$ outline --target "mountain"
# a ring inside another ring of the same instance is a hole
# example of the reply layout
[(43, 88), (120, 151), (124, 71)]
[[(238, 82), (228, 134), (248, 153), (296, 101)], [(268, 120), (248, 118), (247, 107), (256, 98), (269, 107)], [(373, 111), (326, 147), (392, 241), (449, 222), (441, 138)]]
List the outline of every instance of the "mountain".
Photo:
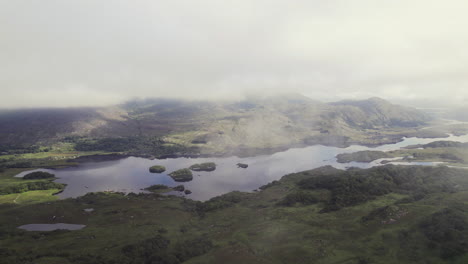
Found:
[[(137, 138), (151, 140), (138, 143), (145, 146), (145, 150), (138, 151), (149, 154), (148, 145), (161, 143), (189, 147), (201, 154), (251, 153), (314, 144), (336, 145), (340, 146), (353, 143), (368, 144), (376, 144), (395, 139), (381, 136), (386, 129), (405, 129), (419, 127), (431, 119), (428, 115), (415, 109), (392, 104), (384, 100), (376, 98), (359, 101), (343, 101), (331, 103), (322, 103), (301, 95), (289, 94), (278, 96), (268, 96), (261, 98), (251, 98), (241, 101), (190, 101), (159, 99), (133, 100), (118, 106), (99, 108), (82, 108), (13, 110), (0, 112), (0, 145), (3, 149), (22, 148), (32, 145), (50, 146), (65, 141), (82, 146), (87, 150), (99, 150), (104, 145), (112, 145), (116, 139), (122, 144), (122, 139)], [(126, 141), (127, 146), (106, 149), (113, 151), (130, 151), (142, 148)], [(104, 143), (99, 141), (105, 139)]]
[(455, 120), (462, 122), (468, 122), (468, 117), (467, 115), (468, 111), (468, 107), (458, 107), (458, 108), (447, 110), (442, 114), (443, 117), (448, 119)]
[(367, 100), (353, 101), (342, 101), (331, 104), (335, 106), (339, 109), (338, 111), (347, 122), (350, 125), (366, 128), (371, 128), (380, 126), (387, 127), (412, 127), (422, 125), (430, 119), (429, 114), (424, 114), (420, 111), (416, 109), (392, 104), (382, 99), (373, 97)]

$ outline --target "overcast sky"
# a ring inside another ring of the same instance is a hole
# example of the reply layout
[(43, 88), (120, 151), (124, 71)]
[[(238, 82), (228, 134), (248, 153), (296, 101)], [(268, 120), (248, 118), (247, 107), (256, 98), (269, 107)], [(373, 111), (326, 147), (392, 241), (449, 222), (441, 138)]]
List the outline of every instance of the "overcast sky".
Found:
[(396, 101), (412, 100), (433, 102), (442, 99), (446, 102), (464, 104), (468, 99), (468, 1), (464, 0), (341, 0), (222, 0), (146, 0), (105, 0), (0, 0), (0, 107), (107, 105), (138, 97), (225, 98), (239, 98), (248, 93), (298, 92), (318, 100), (332, 100), (377, 96)]

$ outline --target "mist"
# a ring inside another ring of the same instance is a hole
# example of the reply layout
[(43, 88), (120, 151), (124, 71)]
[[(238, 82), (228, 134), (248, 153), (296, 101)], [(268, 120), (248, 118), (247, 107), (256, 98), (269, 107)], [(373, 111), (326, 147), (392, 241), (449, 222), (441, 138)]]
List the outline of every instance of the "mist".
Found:
[(397, 102), (422, 106), (463, 106), (468, 99), (467, 48), (468, 38), (466, 13), (468, 2), (455, 0), (447, 1), (372, 1), (368, 0), (346, 1), (281, 1), (277, 0), (221, 1), (208, 0), (194, 1), (173, 0), (169, 1), (107, 1), (91, 0), (69, 1), (58, 0), (24, 1), (5, 1), (0, 1), (0, 108), (84, 106), (101, 106), (119, 103), (133, 98), (224, 99), (241, 99), (250, 94), (300, 93), (311, 98), (324, 101), (366, 98), (376, 96)]

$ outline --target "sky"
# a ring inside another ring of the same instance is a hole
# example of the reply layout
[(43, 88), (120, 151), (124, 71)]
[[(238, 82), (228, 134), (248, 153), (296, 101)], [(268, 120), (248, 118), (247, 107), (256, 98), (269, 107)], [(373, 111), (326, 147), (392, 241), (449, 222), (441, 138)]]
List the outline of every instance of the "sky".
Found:
[(161, 97), (192, 99), (241, 99), (247, 95), (257, 94), (266, 95), (289, 92), (299, 93), (318, 100), (361, 99), (376, 96), (396, 102), (405, 102), (428, 106), (467, 104), (468, 98), (468, 1), (460, 0), (260, 0), (126, 0), (0, 0), (0, 108), (36, 107), (89, 106), (111, 105), (134, 98)]

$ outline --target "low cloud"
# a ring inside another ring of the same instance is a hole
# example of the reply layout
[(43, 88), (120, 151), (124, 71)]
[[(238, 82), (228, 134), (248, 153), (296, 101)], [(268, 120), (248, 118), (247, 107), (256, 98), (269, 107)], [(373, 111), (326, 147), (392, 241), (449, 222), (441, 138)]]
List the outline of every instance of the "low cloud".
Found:
[(468, 97), (467, 51), (468, 33), (467, 2), (455, 0), (443, 1), (402, 0), (384, 1), (358, 0), (354, 1), (256, 0), (225, 1), (205, 0), (196, 1), (90, 0), (73, 1), (53, 0), (29, 1), (0, 1), (0, 107), (109, 105), (136, 97), (170, 97), (190, 99), (211, 98), (240, 98), (247, 93), (299, 92), (315, 99), (330, 101), (346, 98), (360, 98), (378, 96), (397, 101), (432, 102), (451, 104), (465, 104)]

